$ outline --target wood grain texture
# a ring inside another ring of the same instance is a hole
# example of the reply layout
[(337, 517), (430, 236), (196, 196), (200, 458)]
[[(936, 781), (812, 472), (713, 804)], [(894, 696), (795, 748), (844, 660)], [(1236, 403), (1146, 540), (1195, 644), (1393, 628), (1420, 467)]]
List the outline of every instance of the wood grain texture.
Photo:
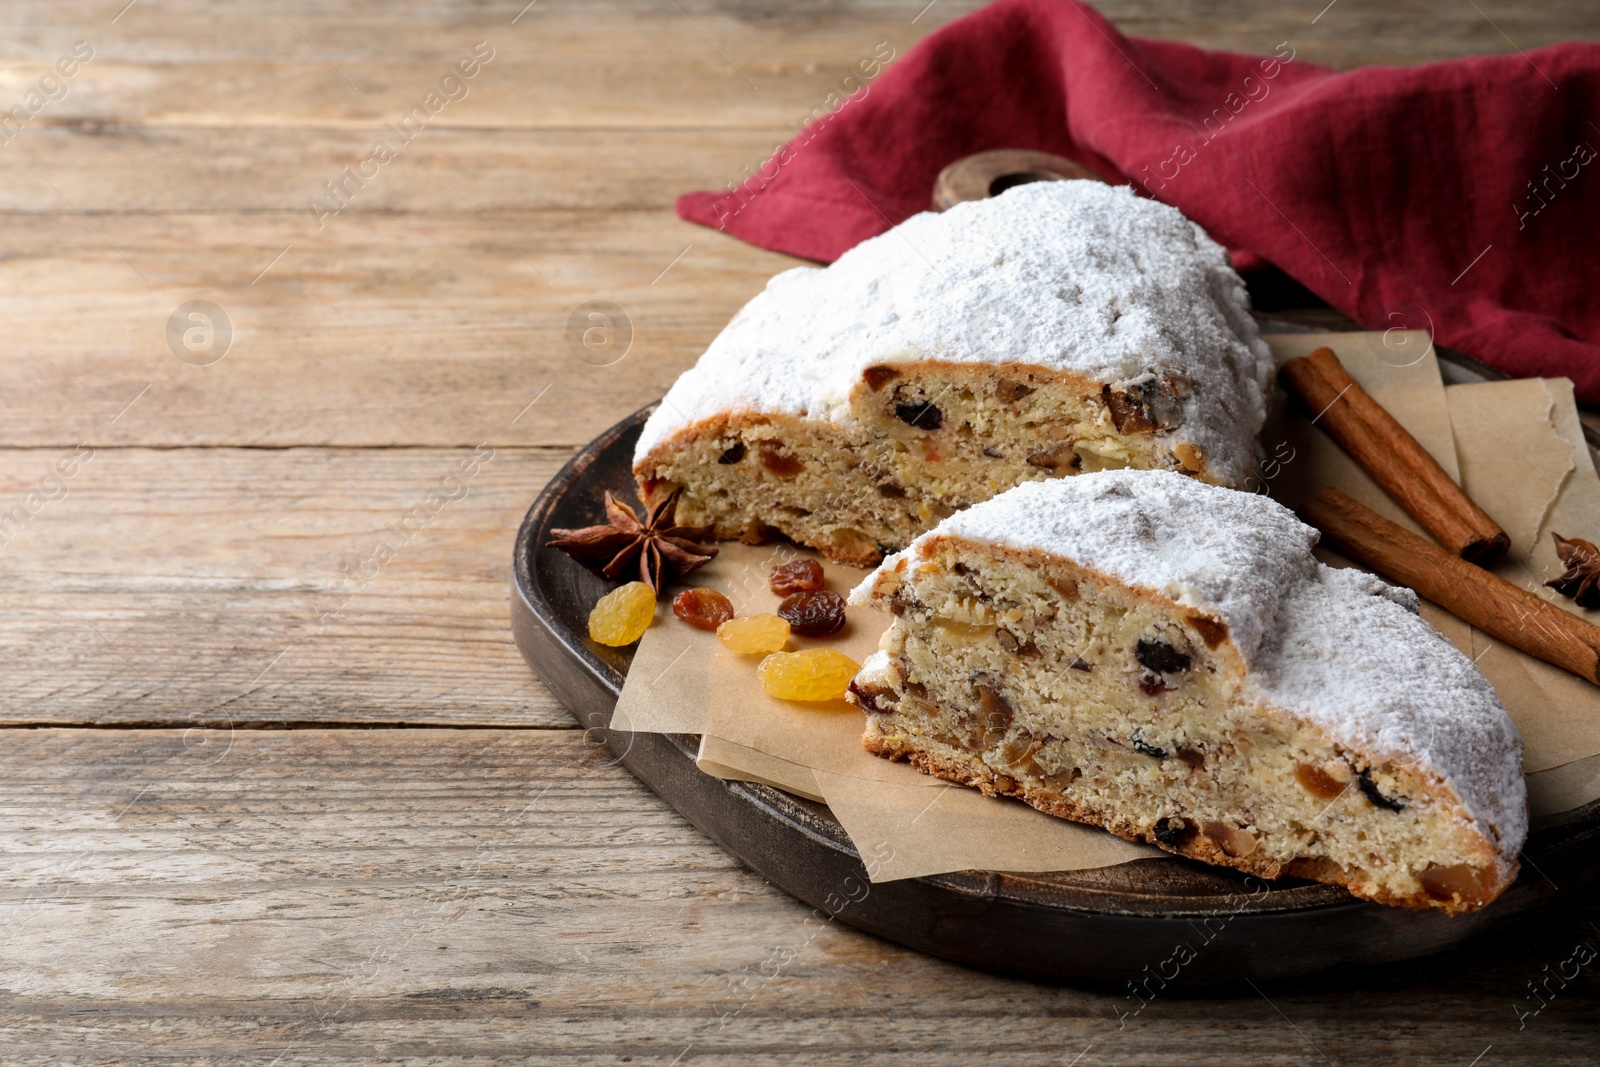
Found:
[[(1436, 960), (1296, 989), (1239, 990), (1237, 997), (1138, 1000), (991, 979), (822, 922), (739, 867), (627, 775), (596, 757), (510, 645), (506, 614), (508, 553), (519, 516), (570, 450), (661, 392), (768, 276), (795, 262), (676, 220), (671, 200), (686, 188), (723, 186), (763, 160), (879, 40), (903, 49), (978, 5), (974, 0), (651, 0), (214, 4), (200, 0), (20, 0), (0, 6), (0, 110), (18, 100), (77, 39), (93, 43), (95, 59), (0, 152), (0, 301), (7, 341), (0, 377), (0, 722), (172, 728), (0, 729), (0, 1062), (11, 1063), (1007, 1063), (1590, 1063), (1596, 1032), (1592, 966), (1518, 1029), (1517, 1011), (1582, 940), (1600, 947), (1593, 907)], [(1286, 40), (1309, 62), (1407, 64), (1600, 36), (1591, 4), (1340, 0), (1336, 5), (1109, 0), (1100, 7), (1130, 33), (1264, 53)], [(306, 203), (479, 39), (495, 47), (495, 61), (338, 215), (317, 224)], [(571, 310), (593, 298), (622, 304), (636, 327), (633, 349), (609, 368), (581, 363), (564, 338)], [(178, 361), (164, 333), (176, 305), (200, 297), (225, 307), (237, 331), (227, 357), (207, 368)], [(484, 441), (495, 455), (366, 582), (344, 578)], [(258, 723), (491, 727), (487, 729), (250, 730)], [(46, 480), (82, 442), (95, 450), (70, 479)], [(318, 612), (352, 594), (326, 626)]]
[[(652, 212), (552, 212), (483, 218), (469, 211), (337, 218), (319, 236), (306, 216), (155, 216), (133, 213), (100, 216), (92, 228), (79, 218), (12, 217), (9, 259), (0, 260), (0, 300), (12, 339), (5, 386), (28, 398), (0, 419), (0, 445), (68, 447), (83, 439), (102, 445), (536, 445), (576, 446), (661, 394), (770, 274), (795, 262)], [(178, 360), (167, 343), (167, 322), (181, 302), (207, 299), (222, 307), (234, 326), (233, 344), (221, 361), (201, 368)], [(581, 304), (598, 298), (619, 304), (632, 322), (632, 348), (608, 367), (585, 364), (568, 344), (567, 321)], [(457, 185), (477, 196), (473, 178), (458, 176)], [(119, 419), (116, 415), (148, 385), (148, 392)], [(294, 247), (252, 284), (287, 245)], [(538, 407), (516, 417), (541, 392)]]
[(566, 458), (565, 452), (537, 449), (296, 449), (97, 449), (65, 479), (55, 472), (71, 450), (0, 450), (0, 590), (0, 723), (207, 724), (290, 722), (493, 724), (569, 728), (573, 724), (517, 654), (509, 634), (508, 578), (515, 531), (531, 498)]
[[(381, 23), (365, 0), (277, 0), (273, 7), (215, 6), (200, 0), (142, 4), (112, 23), (119, 6), (92, 0), (18, 0), (0, 10), (0, 56), (20, 65), (48, 62), (76, 38), (93, 39), (102, 59), (145, 64), (218, 62), (337, 65), (347, 73), (452, 59), (478, 39), (492, 39), (500, 55), (551, 63), (551, 83), (562, 81), (563, 63), (588, 57), (617, 76), (584, 82), (572, 105), (585, 114), (603, 113), (611, 98), (668, 73), (721, 69), (730, 82), (739, 80), (730, 63), (752, 77), (762, 92), (776, 87), (763, 76), (809, 75), (807, 62), (847, 69), (861, 38), (895, 32), (912, 41), (984, 5), (981, 0), (938, 0), (933, 4), (888, 0), (804, 0), (783, 4), (752, 0), (595, 0), (577, 5), (541, 1), (524, 12), (525, 0), (467, 4), (403, 2), (383, 6)], [(1477, 53), (1504, 53), (1597, 34), (1592, 6), (1581, 0), (1554, 0), (1530, 6), (1505, 0), (1442, 6), (1419, 0), (1341, 0), (1327, 12), (1255, 0), (1205, 0), (1179, 6), (1159, 0), (1104, 0), (1095, 6), (1129, 35), (1186, 40), (1205, 47), (1262, 52), (1290, 36), (1307, 59), (1342, 68), (1375, 63), (1413, 64)], [(353, 77), (355, 88), (333, 76), (346, 94), (371, 93), (386, 84)], [(682, 75), (672, 87), (679, 94), (692, 90)]]
[(9, 843), (0, 896), (6, 952), (0, 958), (0, 1044), (9, 1063), (153, 1061), (287, 1063), (635, 1062), (1013, 1064), (1091, 1063), (1468, 1064), (1492, 1045), (1484, 1063), (1590, 1063), (1596, 1003), (1592, 980), (1571, 981), (1519, 1032), (1515, 1011), (1526, 980), (1566, 958), (1579, 941), (1597, 943), (1594, 908), (1438, 959), (1362, 976), (1218, 997), (1137, 1001), (1128, 995), (1036, 986), (964, 970), (819, 920), (736, 865), (573, 732), (349, 731), (227, 732), (49, 730), (18, 733), (0, 757), (0, 837)]
[[(0, 279), (26, 405), (0, 422), (0, 445), (68, 444), (78, 422), (155, 381), (143, 418), (123, 420), (103, 438), (107, 444), (471, 444), (483, 439), (479, 404), (556, 381), (559, 418), (499, 441), (573, 446), (662, 391), (769, 275), (796, 261), (742, 245), (674, 218), (670, 201), (685, 188), (725, 185), (762, 161), (860, 53), (880, 39), (904, 44), (975, 6), (943, 0), (913, 24), (899, 4), (681, 4), (534, 6), (515, 27), (500, 6), (401, 5), (375, 31), (361, 3), (257, 9), (139, 3), (113, 24), (96, 4), (7, 6), (0, 84), (20, 96), (78, 34), (98, 49), (68, 90), (0, 151), (0, 210), (10, 213)], [(1461, 10), (1343, 0), (1319, 19), (1271, 5), (1206, 4), (1180, 17), (1153, 1), (1105, 5), (1127, 31), (1259, 52), (1290, 36), (1309, 60), (1410, 62), (1513, 47), (1495, 27), (1523, 46), (1600, 32), (1600, 18), (1581, 6)], [(401, 114), (435, 79), (434, 69), (488, 33), (497, 43), (497, 59), (338, 215), (317, 222), (306, 203), (369, 150), (376, 126)], [(179, 364), (165, 348), (164, 325), (175, 307), (197, 297), (221, 304), (240, 330), (231, 359), (273, 379), (289, 427), (251, 389)], [(577, 367), (563, 337), (568, 316), (581, 302), (612, 299), (635, 315), (636, 347), (624, 369)]]

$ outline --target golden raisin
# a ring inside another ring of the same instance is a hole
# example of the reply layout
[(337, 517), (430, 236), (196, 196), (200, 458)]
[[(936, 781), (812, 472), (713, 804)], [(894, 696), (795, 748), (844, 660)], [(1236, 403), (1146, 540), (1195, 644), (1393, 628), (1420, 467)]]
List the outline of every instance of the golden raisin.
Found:
[(758, 666), (758, 675), (766, 694), (781, 699), (803, 701), (827, 701), (843, 698), (860, 665), (834, 648), (813, 648), (793, 653), (778, 652), (764, 658)]
[(825, 637), (838, 632), (845, 624), (845, 602), (839, 594), (828, 590), (818, 590), (795, 593), (785, 598), (779, 606), (778, 614), (788, 621), (794, 633), (809, 637)]
[(704, 630), (714, 631), (721, 625), (734, 617), (733, 605), (726, 596), (714, 590), (698, 587), (681, 591), (672, 599), (673, 614), (691, 625)]
[(824, 586), (823, 569), (820, 563), (812, 559), (802, 559), (775, 567), (770, 574), (769, 583), (771, 591), (778, 596), (787, 596), (796, 592), (821, 590)]
[(634, 581), (623, 585), (601, 597), (591, 612), (588, 622), (590, 637), (598, 643), (615, 647), (631, 644), (642, 636), (653, 620), (656, 603), (654, 592), (644, 582)]
[(756, 654), (778, 652), (786, 644), (790, 631), (790, 623), (775, 615), (764, 614), (731, 619), (717, 627), (717, 636), (729, 650), (741, 654)]

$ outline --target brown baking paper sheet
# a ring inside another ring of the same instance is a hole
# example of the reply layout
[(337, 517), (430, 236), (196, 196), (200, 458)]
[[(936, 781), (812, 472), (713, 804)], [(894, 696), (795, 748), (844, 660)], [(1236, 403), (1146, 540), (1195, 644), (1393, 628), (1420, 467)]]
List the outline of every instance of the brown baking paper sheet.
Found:
[[(613, 728), (701, 735), (698, 766), (717, 777), (761, 782), (828, 805), (869, 863), (875, 882), (968, 869), (1034, 872), (1098, 867), (1167, 853), (1039, 813), (1015, 800), (990, 798), (871, 755), (860, 746), (861, 714), (845, 703), (803, 704), (766, 697), (755, 675), (756, 658), (725, 651), (714, 635), (682, 624), (664, 608), (638, 648), (613, 719)], [(1348, 369), (1513, 536), (1512, 552), (1500, 573), (1555, 600), (1541, 582), (1558, 572), (1548, 530), (1600, 541), (1600, 483), (1584, 445), (1569, 382), (1532, 380), (1445, 388), (1426, 334), (1392, 332), (1278, 335), (1267, 338), (1280, 362), (1324, 344), (1334, 348)], [(1534, 814), (1564, 812), (1600, 796), (1600, 689), (1494, 641), (1426, 602), (1423, 615), (1484, 670), (1524, 735)], [(1252, 486), (1291, 506), (1326, 486), (1337, 486), (1396, 522), (1419, 529), (1358, 466), (1302, 415), (1284, 404), (1263, 433), (1264, 457)], [(727, 593), (740, 614), (774, 611), (779, 599), (766, 588), (771, 567), (812, 553), (789, 546), (724, 543), (717, 559), (694, 574), (693, 582)], [(887, 618), (852, 608), (846, 630), (825, 642), (791, 638), (790, 649), (827, 643), (860, 662), (875, 649)], [(845, 595), (867, 572), (827, 563), (828, 587)], [(1341, 556), (1318, 550), (1333, 565), (1350, 565)]]
[[(1563, 572), (1554, 550), (1551, 531), (1592, 540), (1600, 535), (1600, 483), (1582, 434), (1568, 379), (1551, 379), (1455, 386), (1446, 390), (1456, 425), (1465, 489), (1499, 520), (1513, 537), (1512, 551), (1495, 572), (1564, 608), (1597, 621), (1600, 613), (1586, 613), (1542, 584)], [(1524, 769), (1533, 777), (1600, 754), (1600, 689), (1562, 670), (1528, 656), (1480, 632), (1473, 630), (1471, 647), (1464, 649), (1491, 681), (1521, 732), (1525, 746)], [(1532, 805), (1535, 816), (1569, 809), (1600, 796), (1600, 788), (1556, 809), (1545, 806), (1566, 795), (1533, 790)]]

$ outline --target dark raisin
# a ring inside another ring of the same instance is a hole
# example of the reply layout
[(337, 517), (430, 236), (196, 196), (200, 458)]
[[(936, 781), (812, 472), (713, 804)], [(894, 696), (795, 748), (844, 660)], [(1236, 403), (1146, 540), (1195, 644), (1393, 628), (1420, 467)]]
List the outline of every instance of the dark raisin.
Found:
[(838, 632), (845, 624), (845, 602), (840, 595), (828, 590), (796, 592), (784, 599), (778, 609), (778, 614), (790, 623), (792, 632), (801, 636), (812, 637), (825, 637)]
[(1192, 830), (1182, 817), (1163, 817), (1154, 824), (1154, 837), (1161, 843), (1170, 847), (1177, 847), (1188, 837), (1192, 834)]
[(1167, 758), (1168, 753), (1164, 750), (1143, 740), (1141, 736), (1135, 735), (1130, 740), (1132, 747), (1142, 754), (1159, 760)]
[(975, 687), (987, 731), (993, 734), (1003, 734), (1010, 726), (1014, 717), (1014, 712), (1008, 701), (991, 685), (979, 682)]
[(698, 587), (679, 591), (672, 601), (672, 610), (675, 615), (691, 625), (704, 630), (714, 631), (723, 623), (732, 619), (735, 613), (731, 601), (721, 593), (707, 588)]
[(1203, 639), (1208, 647), (1214, 648), (1227, 638), (1229, 631), (1225, 622), (1205, 616), (1197, 615), (1190, 618), (1190, 623)]
[(785, 597), (797, 592), (821, 590), (824, 586), (823, 568), (820, 563), (811, 559), (803, 559), (774, 567), (769, 576), (769, 587), (774, 594)]
[(875, 392), (880, 390), (886, 383), (900, 376), (900, 371), (892, 367), (881, 365), (875, 365), (866, 368), (863, 372), (863, 378), (871, 390)]
[(1384, 795), (1372, 779), (1370, 769), (1363, 769), (1357, 773), (1357, 780), (1359, 788), (1371, 803), (1383, 809), (1398, 812), (1403, 810), (1407, 805), (1406, 797), (1392, 798)]
[(982, 454), (987, 457), (993, 459), (1000, 459), (1004, 458), (1002, 453), (991, 447), (987, 447), (982, 450)]
[(901, 551), (901, 547), (885, 543), (878, 543), (876, 549), (881, 556), (887, 557)]
[(1060, 445), (1053, 449), (1039, 451), (1031, 454), (1025, 459), (1028, 465), (1051, 471), (1056, 471), (1070, 469), (1074, 470), (1082, 468), (1082, 460), (1071, 445)]
[(891, 613), (897, 616), (903, 616), (909, 611), (923, 606), (911, 592), (904, 587), (895, 591), (891, 596), (889, 605)]
[(1020, 639), (1004, 628), (996, 628), (996, 640), (1005, 651), (1013, 655), (1028, 657), (1037, 657), (1041, 654), (1036, 645), (1031, 642)]
[(1134, 433), (1149, 432), (1155, 429), (1155, 424), (1150, 418), (1140, 397), (1115, 390), (1109, 384), (1102, 387), (1102, 399), (1109, 409), (1114, 423), (1119, 433)]
[(897, 403), (895, 407), (895, 414), (898, 419), (916, 428), (931, 431), (941, 428), (943, 418), (941, 410), (931, 403), (917, 404)]
[(1034, 388), (1023, 383), (1007, 379), (1002, 379), (996, 385), (996, 395), (1002, 402), (1009, 403), (1022, 399), (1033, 392)]
[(1158, 674), (1146, 673), (1140, 678), (1139, 687), (1145, 694), (1153, 697), (1167, 691), (1167, 687), (1162, 677)]
[(717, 462), (723, 465), (731, 465), (740, 462), (746, 454), (746, 445), (741, 441), (737, 441), (721, 453)]
[(1074, 658), (1068, 669), (1085, 672), (1092, 672), (1094, 666), (1081, 658)]
[(905, 498), (907, 495), (905, 488), (893, 483), (882, 483), (877, 486), (877, 490), (879, 494), (885, 497), (896, 498)]
[(892, 691), (874, 686), (861, 686), (852, 680), (847, 691), (854, 695), (859, 706), (868, 711), (883, 714), (892, 714), (897, 710)]
[(1137, 661), (1148, 670), (1159, 673), (1182, 673), (1189, 669), (1192, 661), (1190, 656), (1157, 639), (1142, 638), (1137, 642), (1135, 653)]

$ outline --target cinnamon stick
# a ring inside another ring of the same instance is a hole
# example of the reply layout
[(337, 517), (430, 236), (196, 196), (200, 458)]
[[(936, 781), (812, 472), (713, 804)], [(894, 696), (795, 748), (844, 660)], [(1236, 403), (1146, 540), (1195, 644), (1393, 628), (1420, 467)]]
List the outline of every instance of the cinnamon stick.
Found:
[(1329, 488), (1301, 505), (1301, 518), (1323, 532), (1325, 542), (1382, 575), (1406, 586), (1477, 628), (1515, 648), (1600, 685), (1600, 628), (1528, 591), (1449, 552), (1372, 511), (1339, 490)]
[(1279, 374), (1287, 390), (1303, 403), (1314, 419), (1407, 513), (1453, 554), (1484, 564), (1503, 554), (1509, 546), (1509, 535), (1473, 502), (1411, 434), (1350, 376), (1331, 349), (1324, 347), (1287, 362)]

